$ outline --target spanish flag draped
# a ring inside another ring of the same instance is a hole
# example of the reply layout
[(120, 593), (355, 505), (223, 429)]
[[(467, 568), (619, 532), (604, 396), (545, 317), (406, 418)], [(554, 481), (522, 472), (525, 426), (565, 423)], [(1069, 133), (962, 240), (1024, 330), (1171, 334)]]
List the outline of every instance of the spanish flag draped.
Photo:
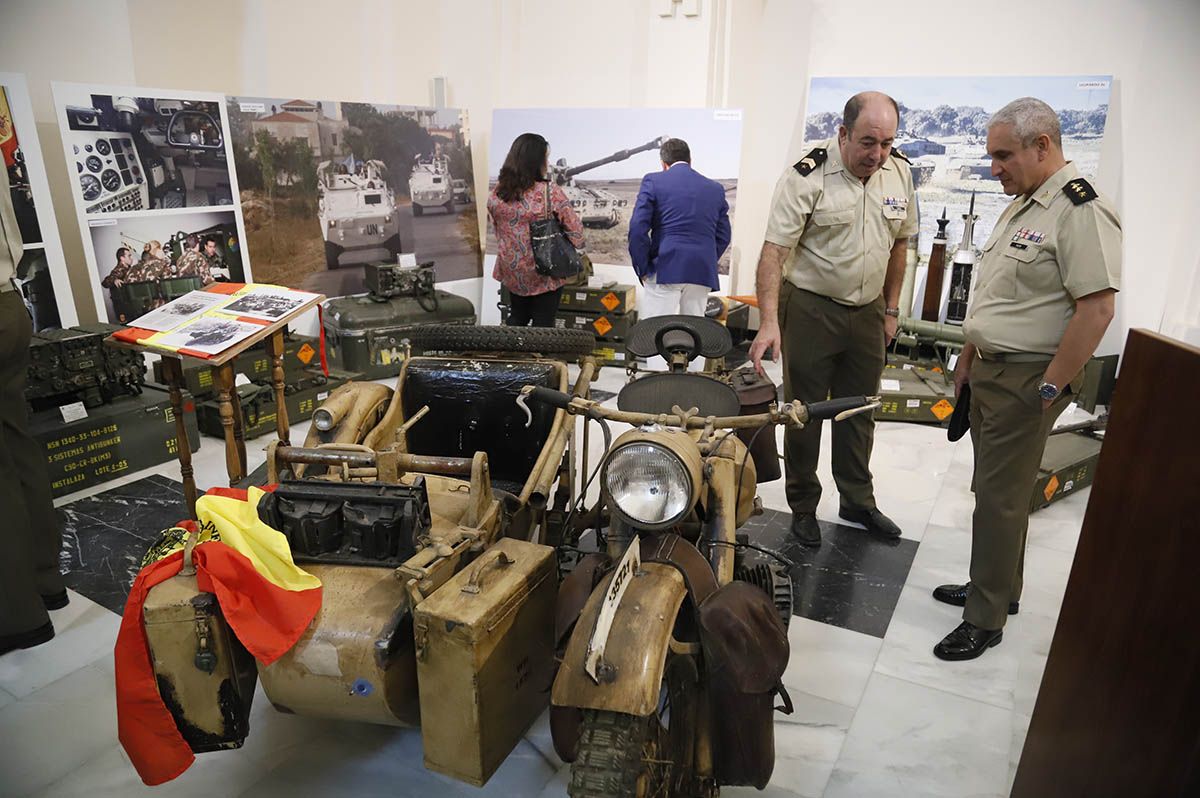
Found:
[[(321, 605), (321, 582), (294, 564), (285, 536), (258, 520), (256, 508), (263, 491), (251, 487), (248, 492), (218, 488), (196, 501), (197, 518), (206, 535), (193, 551), (198, 590), (215, 594), (226, 621), (247, 650), (267, 666), (292, 647), (307, 628)], [(151, 588), (177, 575), (182, 567), (182, 534), (161, 553), (162, 558), (143, 566), (130, 591), (114, 651), (119, 739), (145, 784), (154, 786), (179, 776), (195, 759), (159, 694), (143, 623), (143, 605)], [(196, 529), (196, 522), (186, 521), (179, 526), (188, 531)]]

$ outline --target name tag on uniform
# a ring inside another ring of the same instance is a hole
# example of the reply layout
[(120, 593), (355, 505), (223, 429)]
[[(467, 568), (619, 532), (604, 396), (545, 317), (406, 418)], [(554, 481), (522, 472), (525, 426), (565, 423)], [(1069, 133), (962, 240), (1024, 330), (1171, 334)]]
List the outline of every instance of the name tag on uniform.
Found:
[(1045, 235), (1044, 233), (1026, 228), (1021, 228), (1013, 235), (1012, 242), (1028, 241), (1036, 244), (1040, 244), (1044, 241)]
[(885, 217), (890, 219), (905, 218), (907, 213), (908, 197), (889, 197), (885, 196), (883, 199), (883, 213)]

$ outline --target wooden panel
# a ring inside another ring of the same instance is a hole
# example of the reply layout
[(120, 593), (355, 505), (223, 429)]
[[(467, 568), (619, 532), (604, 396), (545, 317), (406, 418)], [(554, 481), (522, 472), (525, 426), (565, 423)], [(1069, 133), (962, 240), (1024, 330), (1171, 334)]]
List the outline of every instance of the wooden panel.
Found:
[(1012, 792), (1013, 798), (1067, 798), (1200, 796), (1200, 636), (1196, 631), (1200, 608), (1200, 452), (1196, 401), (1200, 394), (1200, 350), (1146, 331), (1134, 330), (1128, 337), (1109, 423), (1053, 643)]

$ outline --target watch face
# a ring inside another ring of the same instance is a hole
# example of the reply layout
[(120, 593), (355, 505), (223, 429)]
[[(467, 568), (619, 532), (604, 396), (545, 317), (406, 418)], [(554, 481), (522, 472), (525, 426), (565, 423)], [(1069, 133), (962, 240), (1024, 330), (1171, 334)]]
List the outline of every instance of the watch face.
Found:
[(1042, 399), (1051, 400), (1057, 398), (1060, 390), (1055, 386), (1048, 383), (1043, 383), (1039, 388), (1039, 393)]

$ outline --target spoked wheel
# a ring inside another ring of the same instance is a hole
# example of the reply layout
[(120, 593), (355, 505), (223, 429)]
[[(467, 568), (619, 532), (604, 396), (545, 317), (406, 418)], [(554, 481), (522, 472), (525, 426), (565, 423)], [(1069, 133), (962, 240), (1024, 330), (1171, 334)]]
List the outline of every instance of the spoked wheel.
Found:
[(655, 714), (643, 717), (607, 711), (585, 710), (578, 756), (573, 764), (569, 795), (573, 798), (659, 798), (706, 795), (700, 788), (695, 772), (694, 753), (698, 729), (698, 676), (694, 659), (684, 655), (669, 655), (663, 678), (658, 708)]

